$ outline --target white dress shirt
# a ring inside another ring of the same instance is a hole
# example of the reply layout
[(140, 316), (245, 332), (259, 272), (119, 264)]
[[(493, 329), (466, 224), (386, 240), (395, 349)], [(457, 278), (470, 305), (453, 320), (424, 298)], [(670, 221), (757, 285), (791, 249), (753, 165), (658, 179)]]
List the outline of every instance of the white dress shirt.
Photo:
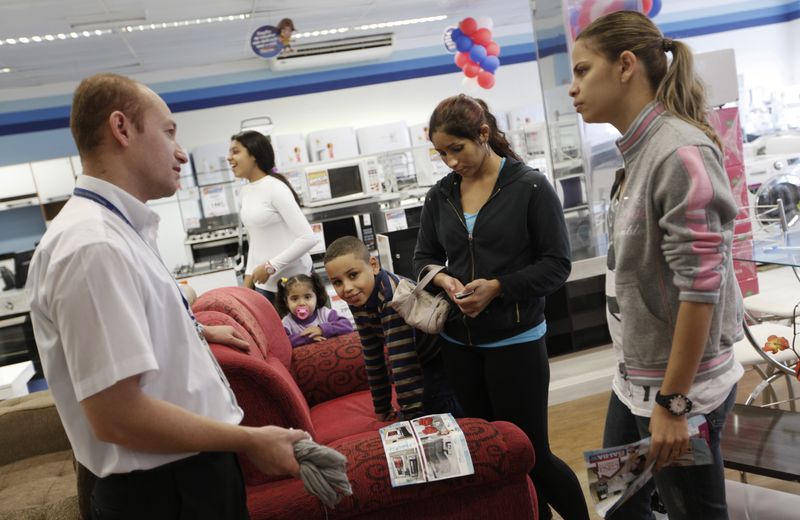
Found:
[(98, 441), (78, 403), (124, 379), (139, 374), (141, 391), (149, 396), (172, 403), (196, 414), (232, 424), (239, 424), (243, 414), (206, 342), (199, 335), (174, 279), (156, 252), (156, 237), (159, 218), (155, 212), (120, 188), (96, 178), (84, 175), (78, 178), (77, 186), (101, 195), (119, 209), (131, 225), (100, 203), (73, 195), (49, 227), (38, 246), (30, 266), (27, 287), (35, 336), (46, 378), (77, 460), (98, 476), (153, 468), (192, 455), (188, 453), (161, 454), (132, 451), (119, 445)]
[(317, 243), (318, 239), (287, 186), (279, 180), (269, 175), (243, 187), (242, 191), (240, 217), (248, 233), (249, 249), (245, 273), (251, 275), (256, 267), (269, 261), (278, 271), (270, 277), (265, 284), (256, 284), (260, 289), (277, 292), (277, 281), (282, 277), (289, 277), (299, 274), (310, 274), (312, 267), (312, 262), (309, 252)]

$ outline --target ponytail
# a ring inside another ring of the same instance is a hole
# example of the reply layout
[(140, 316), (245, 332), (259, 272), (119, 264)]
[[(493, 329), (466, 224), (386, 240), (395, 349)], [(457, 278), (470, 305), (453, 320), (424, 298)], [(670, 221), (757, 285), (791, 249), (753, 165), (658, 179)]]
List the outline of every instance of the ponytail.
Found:
[[(581, 40), (614, 63), (625, 50), (635, 53), (638, 60), (644, 64), (651, 87), (656, 91), (656, 100), (662, 104), (667, 111), (700, 129), (722, 150), (722, 144), (717, 134), (706, 119), (707, 104), (704, 86), (695, 74), (691, 49), (685, 43), (664, 37), (656, 25), (645, 15), (636, 11), (617, 11), (597, 19), (579, 34), (576, 40)], [(672, 62), (668, 65), (666, 53), (672, 53)]]
[(665, 50), (671, 51), (673, 58), (656, 92), (656, 99), (670, 112), (679, 118), (699, 128), (722, 150), (723, 146), (716, 132), (707, 121), (706, 114), (707, 110), (705, 88), (695, 73), (693, 55), (691, 49), (681, 41), (676, 41), (665, 38), (663, 46)]

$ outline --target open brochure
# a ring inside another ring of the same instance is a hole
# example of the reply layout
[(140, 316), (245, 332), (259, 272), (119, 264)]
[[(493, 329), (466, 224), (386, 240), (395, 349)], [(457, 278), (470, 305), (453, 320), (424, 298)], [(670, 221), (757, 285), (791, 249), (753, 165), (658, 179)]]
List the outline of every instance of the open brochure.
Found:
[[(614, 511), (650, 480), (655, 461), (646, 464), (651, 439), (648, 437), (635, 443), (609, 448), (584, 452), (584, 459), (587, 470), (590, 495), (595, 503), (595, 509), (600, 516), (604, 517)], [(711, 464), (713, 460), (708, 443), (709, 434), (706, 419), (701, 415), (688, 418), (690, 441), (689, 450), (680, 457), (671, 462), (669, 466), (683, 466)]]
[(380, 429), (380, 434), (387, 460), (392, 487), (397, 487), (473, 474), (474, 469), (465, 437), (457, 422), (450, 413), (424, 416), (413, 420), (398, 422)]

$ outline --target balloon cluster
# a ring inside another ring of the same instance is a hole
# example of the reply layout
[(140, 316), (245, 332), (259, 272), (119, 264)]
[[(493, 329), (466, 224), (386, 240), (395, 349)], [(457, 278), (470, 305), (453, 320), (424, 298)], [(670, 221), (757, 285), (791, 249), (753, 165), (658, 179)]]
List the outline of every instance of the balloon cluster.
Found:
[[(639, 10), (639, 6), (637, 0), (583, 0), (582, 2), (570, 9), (570, 27), (573, 39), (594, 20), (606, 14), (617, 11), (624, 10)], [(662, 0), (641, 0), (641, 12), (648, 16), (649, 18), (653, 18), (660, 13), (662, 6)]]
[(490, 89), (496, 84), (494, 74), (500, 65), (500, 46), (492, 38), (492, 20), (488, 17), (467, 17), (460, 21), (457, 28), (452, 31), (451, 37), (457, 49), (454, 60), (456, 65), (463, 70), (466, 84), (477, 83), (481, 88)]

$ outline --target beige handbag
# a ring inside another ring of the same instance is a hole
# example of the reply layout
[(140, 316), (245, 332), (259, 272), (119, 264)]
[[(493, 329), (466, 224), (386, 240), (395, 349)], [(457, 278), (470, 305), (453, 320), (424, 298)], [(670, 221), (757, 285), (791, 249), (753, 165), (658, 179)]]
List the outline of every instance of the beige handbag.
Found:
[(430, 283), (436, 274), (443, 270), (444, 266), (427, 266), (428, 272), (417, 284), (402, 277), (396, 287), (392, 300), (388, 305), (393, 309), (404, 319), (407, 324), (428, 334), (437, 334), (442, 331), (450, 309), (448, 298), (444, 292), (438, 295), (433, 295), (423, 289)]

